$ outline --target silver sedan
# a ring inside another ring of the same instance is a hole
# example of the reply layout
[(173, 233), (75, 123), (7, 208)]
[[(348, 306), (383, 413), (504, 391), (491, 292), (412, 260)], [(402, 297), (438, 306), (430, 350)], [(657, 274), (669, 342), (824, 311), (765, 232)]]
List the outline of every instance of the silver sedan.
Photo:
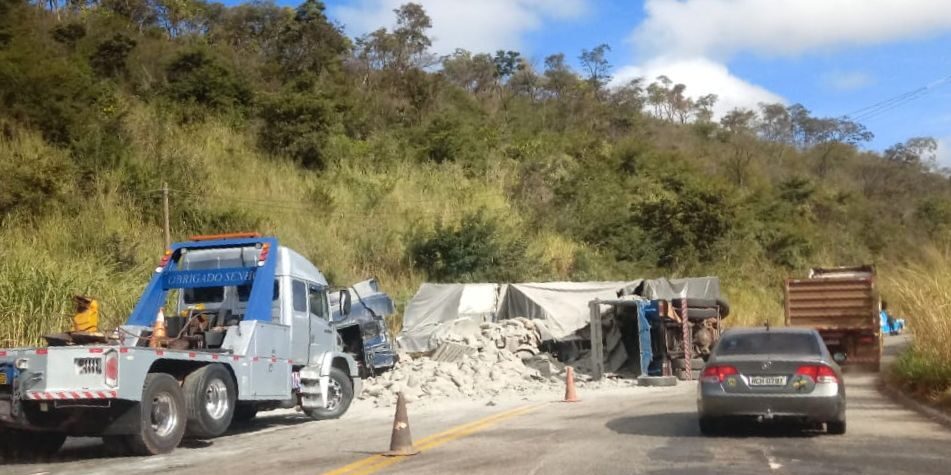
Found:
[(827, 432), (833, 434), (844, 434), (846, 430), (846, 404), (845, 387), (840, 368), (833, 359), (818, 333), (813, 329), (775, 328), (749, 328), (745, 329), (732, 329), (724, 332), (705, 366), (699, 383), (697, 400), (700, 430), (705, 436), (719, 432), (727, 419), (745, 418), (763, 421), (778, 418), (795, 420), (807, 424), (825, 424)]

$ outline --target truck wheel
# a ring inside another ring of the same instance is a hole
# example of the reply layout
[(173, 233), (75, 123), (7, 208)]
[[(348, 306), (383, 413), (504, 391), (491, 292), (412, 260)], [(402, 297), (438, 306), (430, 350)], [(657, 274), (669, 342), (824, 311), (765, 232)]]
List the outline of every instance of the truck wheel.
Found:
[(304, 409), (308, 416), (316, 420), (335, 419), (343, 415), (349, 407), (353, 398), (353, 388), (352, 383), (349, 377), (345, 372), (338, 368), (330, 368), (327, 402), (328, 407), (322, 408)]
[(231, 424), (236, 402), (236, 386), (230, 373), (220, 364), (210, 364), (194, 371), (186, 376), (183, 387), (187, 417), (186, 435), (190, 437), (197, 438), (212, 438), (222, 435)]
[(248, 422), (255, 418), (258, 411), (257, 405), (253, 404), (239, 404), (236, 405), (232, 420), (233, 424), (235, 422), (243, 423)]
[(39, 432), (11, 429), (5, 429), (0, 436), (0, 454), (5, 461), (37, 461), (46, 459), (58, 452), (65, 442), (67, 436), (63, 433), (53, 432)]
[(181, 441), (185, 431), (186, 421), (185, 401), (181, 387), (176, 379), (169, 374), (161, 373), (149, 373), (145, 380), (140, 405), (140, 426), (139, 431), (127, 437), (127, 443), (133, 453), (139, 455), (155, 455), (171, 452)]

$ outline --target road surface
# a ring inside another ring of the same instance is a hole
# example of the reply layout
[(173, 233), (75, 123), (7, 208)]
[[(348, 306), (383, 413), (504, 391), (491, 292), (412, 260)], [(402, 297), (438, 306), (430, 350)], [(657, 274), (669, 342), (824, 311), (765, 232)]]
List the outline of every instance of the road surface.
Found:
[(356, 408), (341, 420), (317, 422), (292, 414), (261, 417), (248, 427), (212, 441), (187, 443), (172, 454), (154, 457), (107, 457), (99, 441), (75, 440), (55, 460), (43, 463), (0, 466), (0, 473), (97, 473), (115, 475), (130, 473), (234, 474), (397, 473), (430, 474), (462, 473), (468, 474), (596, 474), (625, 473), (676, 474), (823, 474), (934, 474), (951, 472), (951, 434), (949, 430), (891, 402), (875, 389), (875, 375), (848, 375), (848, 434), (839, 437), (778, 427), (750, 427), (748, 433), (712, 438), (700, 437), (695, 419), (695, 384), (682, 384), (672, 388), (626, 388), (579, 391), (582, 403), (556, 403), (557, 394), (540, 394), (526, 400), (501, 401), (492, 406), (482, 402), (457, 402), (409, 408), (411, 427), (420, 455), (393, 459), (376, 455), (388, 448), (393, 409)]

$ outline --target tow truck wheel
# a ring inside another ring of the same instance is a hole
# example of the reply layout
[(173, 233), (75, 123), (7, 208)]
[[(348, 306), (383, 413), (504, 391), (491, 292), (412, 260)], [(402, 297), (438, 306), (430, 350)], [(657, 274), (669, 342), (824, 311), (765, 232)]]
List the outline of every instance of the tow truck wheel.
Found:
[(335, 367), (331, 369), (329, 376), (329, 380), (327, 400), (327, 408), (320, 408), (304, 409), (308, 416), (316, 420), (335, 419), (343, 415), (349, 407), (353, 398), (353, 388), (352, 383), (348, 375), (340, 369)]
[(212, 438), (222, 435), (231, 424), (236, 404), (236, 385), (230, 373), (220, 364), (210, 364), (194, 371), (186, 376), (183, 386), (187, 412), (187, 424), (186, 433), (189, 437), (200, 438)]
[(36, 461), (46, 459), (58, 452), (66, 440), (66, 434), (55, 432), (39, 432), (10, 429), (4, 429), (0, 435), (0, 458), (6, 461)]
[(145, 380), (140, 405), (140, 426), (139, 431), (127, 437), (127, 445), (133, 453), (139, 455), (154, 455), (171, 452), (181, 441), (184, 434), (186, 422), (185, 399), (178, 381), (169, 374), (161, 373), (149, 373)]

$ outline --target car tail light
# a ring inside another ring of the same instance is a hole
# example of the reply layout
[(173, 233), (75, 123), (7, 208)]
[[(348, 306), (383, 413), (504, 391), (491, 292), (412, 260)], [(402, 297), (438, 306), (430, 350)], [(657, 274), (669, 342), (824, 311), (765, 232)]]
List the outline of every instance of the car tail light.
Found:
[(839, 381), (834, 371), (830, 367), (823, 365), (805, 365), (799, 367), (796, 372), (796, 375), (807, 376), (814, 380), (817, 383), (838, 383)]
[(119, 368), (119, 360), (118, 353), (114, 349), (105, 354), (104, 361), (104, 380), (106, 385), (113, 388), (118, 386)]
[(729, 376), (738, 374), (737, 370), (734, 366), (726, 365), (709, 365), (704, 368), (701, 377), (701, 381), (706, 382), (721, 383)]

